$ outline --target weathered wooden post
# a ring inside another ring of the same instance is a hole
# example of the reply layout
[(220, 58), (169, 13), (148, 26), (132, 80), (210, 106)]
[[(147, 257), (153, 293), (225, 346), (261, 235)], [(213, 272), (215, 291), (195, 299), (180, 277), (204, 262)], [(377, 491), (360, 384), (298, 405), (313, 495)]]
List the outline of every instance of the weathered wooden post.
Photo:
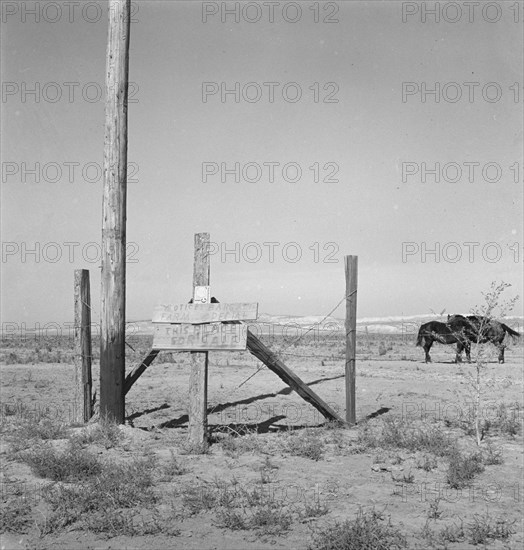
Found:
[(345, 256), (346, 299), (346, 320), (345, 324), (346, 332), (346, 355), (345, 370), (346, 392), (346, 421), (351, 425), (356, 424), (356, 397), (355, 393), (356, 371), (355, 359), (356, 353), (356, 328), (357, 294), (358, 256)]
[(100, 418), (107, 418), (120, 423), (124, 423), (125, 411), (124, 378), (125, 374), (125, 266), (126, 226), (127, 158), (127, 114), (129, 55), (130, 9), (131, 0), (109, 0), (109, 24), (106, 71), (106, 92), (103, 205), (102, 234), (101, 311), (100, 364)]
[(75, 369), (75, 381), (73, 415), (75, 423), (87, 423), (92, 415), (92, 373), (91, 369), (92, 361), (91, 316), (89, 270), (75, 270), (74, 283), (74, 331), (75, 353), (74, 359)]
[[(191, 359), (189, 389), (189, 432), (188, 437), (190, 445), (196, 449), (204, 445), (207, 438), (207, 393), (208, 371), (208, 352), (191, 352)], [(210, 281), (210, 268), (209, 247), (210, 237), (209, 233), (197, 233), (194, 239), (193, 302), (198, 300), (199, 287), (209, 287)]]

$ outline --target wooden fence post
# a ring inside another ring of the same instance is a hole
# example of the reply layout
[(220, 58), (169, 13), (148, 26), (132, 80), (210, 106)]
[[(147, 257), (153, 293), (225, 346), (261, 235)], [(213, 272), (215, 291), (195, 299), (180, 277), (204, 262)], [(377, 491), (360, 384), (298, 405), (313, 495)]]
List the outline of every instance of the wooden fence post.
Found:
[(104, 181), (102, 225), (101, 320), (100, 349), (100, 416), (121, 423), (125, 420), (125, 397), (124, 388), (125, 366), (125, 282), (127, 163), (127, 122), (130, 10), (131, 0), (109, 0), (109, 28), (107, 54), (106, 77), (105, 143), (104, 154)]
[(75, 270), (74, 285), (74, 308), (75, 312), (74, 323), (75, 359), (75, 381), (73, 415), (75, 423), (87, 423), (92, 415), (92, 369), (91, 312), (89, 270)]
[[(208, 352), (191, 352), (191, 360), (189, 390), (189, 442), (192, 447), (197, 448), (202, 447), (207, 439), (207, 394), (208, 372)], [(210, 272), (209, 245), (210, 237), (209, 233), (195, 233), (194, 246), (193, 298), (195, 298), (195, 287), (200, 286), (210, 286)]]
[(358, 256), (345, 256), (346, 299), (346, 354), (345, 371), (346, 393), (346, 421), (352, 426), (356, 423), (356, 396), (355, 392), (356, 372), (355, 358), (356, 354), (356, 328), (357, 294)]

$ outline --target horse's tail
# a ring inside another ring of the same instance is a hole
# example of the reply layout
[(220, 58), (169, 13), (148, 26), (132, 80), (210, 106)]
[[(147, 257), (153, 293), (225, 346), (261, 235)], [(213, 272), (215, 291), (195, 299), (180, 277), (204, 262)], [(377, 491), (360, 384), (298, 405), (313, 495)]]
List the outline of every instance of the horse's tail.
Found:
[(416, 346), (422, 346), (423, 336), (423, 329), (421, 326), (418, 333), (417, 341), (416, 342)]
[(522, 335), (518, 332), (510, 328), (510, 327), (503, 323), (501, 323), (501, 325), (505, 332), (512, 336), (512, 337), (517, 338), (521, 336)]

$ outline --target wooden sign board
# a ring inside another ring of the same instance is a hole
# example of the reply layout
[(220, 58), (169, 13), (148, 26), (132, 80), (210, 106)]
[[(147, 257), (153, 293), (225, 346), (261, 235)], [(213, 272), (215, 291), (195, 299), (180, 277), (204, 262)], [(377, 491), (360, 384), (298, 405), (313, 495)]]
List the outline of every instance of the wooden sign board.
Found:
[(198, 324), (179, 324), (157, 323), (155, 327), (153, 345), (153, 349), (168, 350), (191, 351), (224, 350), (245, 350), (247, 345), (247, 326), (242, 324), (224, 324), (220, 323)]
[(224, 303), (204, 304), (195, 303), (191, 304), (187, 304), (163, 305), (156, 307), (152, 319), (153, 323), (190, 323), (194, 324), (224, 321), (256, 320), (258, 311), (258, 303), (236, 303), (228, 304)]

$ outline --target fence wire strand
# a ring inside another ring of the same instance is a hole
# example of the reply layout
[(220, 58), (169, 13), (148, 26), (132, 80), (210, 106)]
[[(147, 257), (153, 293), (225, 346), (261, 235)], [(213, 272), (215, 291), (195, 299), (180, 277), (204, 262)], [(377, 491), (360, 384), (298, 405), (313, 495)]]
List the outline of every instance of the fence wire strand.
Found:
[[(295, 345), (307, 334), (316, 327), (322, 324), (328, 317), (334, 313), (338, 308), (346, 299), (346, 295), (344, 295), (342, 299), (334, 306), (328, 314), (326, 314), (320, 322), (314, 324), (307, 330), (297, 338), (293, 341), (288, 344), (284, 347), (274, 353), (280, 360), (280, 356), (285, 354), (285, 350), (289, 348), (290, 346)], [(266, 365), (263, 363), (261, 363), (257, 370), (243, 381), (237, 386), (227, 393), (223, 399), (227, 399), (235, 392), (260, 372)], [(208, 414), (212, 414), (219, 405), (220, 404), (216, 404), (211, 410)], [(287, 355), (297, 355), (293, 354), (287, 353)], [(281, 325), (275, 324), (277, 326)]]

